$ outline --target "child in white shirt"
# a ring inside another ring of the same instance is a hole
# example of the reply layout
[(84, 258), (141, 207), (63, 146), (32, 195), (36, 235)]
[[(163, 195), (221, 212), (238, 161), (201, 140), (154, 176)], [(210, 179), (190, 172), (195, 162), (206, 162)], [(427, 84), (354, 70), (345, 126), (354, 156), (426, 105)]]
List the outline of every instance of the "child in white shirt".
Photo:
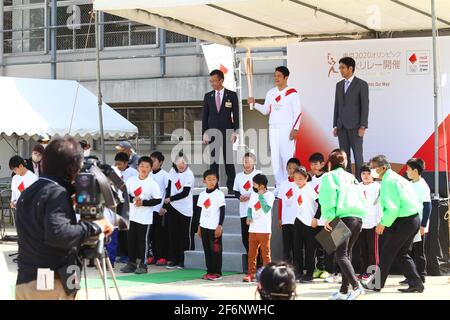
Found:
[(255, 169), (256, 157), (254, 154), (248, 152), (244, 155), (243, 160), (243, 165), (244, 171), (237, 174), (235, 178), (233, 189), (235, 193), (235, 197), (240, 200), (239, 212), (240, 210), (241, 226), (241, 230), (242, 242), (245, 249), (248, 254), (248, 231), (249, 227), (247, 224), (247, 214), (248, 204), (250, 197), (253, 192), (253, 184), (252, 180), (255, 175), (261, 173), (261, 171)]
[(267, 186), (268, 180), (266, 176), (258, 173), (253, 179), (253, 188), (254, 192), (251, 196), (249, 202), (247, 218), (247, 224), (249, 224), (249, 241), (248, 264), (248, 273), (243, 280), (245, 282), (251, 282), (255, 280), (258, 250), (261, 249), (261, 254), (264, 266), (271, 262), (270, 242), (272, 223), (272, 209), (275, 199), (275, 197), (273, 193), (267, 190)]
[(201, 278), (205, 280), (215, 281), (222, 278), (222, 228), (225, 216), (225, 195), (219, 190), (217, 173), (212, 170), (206, 170), (203, 176), (206, 187), (206, 190), (200, 194), (196, 205), (201, 208), (200, 223), (197, 234), (201, 237), (205, 255), (205, 259), (207, 270), (206, 274)]
[(372, 178), (369, 166), (365, 164), (361, 168), (361, 180), (360, 187), (362, 190), (367, 202), (367, 214), (363, 219), (362, 229), (358, 239), (360, 250), (360, 271), (358, 279), (366, 281), (370, 278), (375, 269), (367, 270), (372, 266), (378, 265), (379, 254), (378, 250), (379, 238), (375, 231), (376, 227), (381, 220), (382, 216), (382, 211), (378, 200), (381, 185)]
[(13, 156), (9, 161), (9, 167), (15, 174), (12, 179), (11, 186), (12, 193), (11, 196), (11, 200), (10, 204), (11, 208), (15, 208), (18, 199), (23, 191), (34, 183), (38, 178), (35, 174), (26, 168), (26, 164), (24, 159), (19, 156)]
[(153, 221), (153, 207), (159, 204), (162, 200), (162, 196), (158, 185), (150, 176), (152, 162), (149, 157), (144, 156), (139, 159), (138, 166), (139, 175), (131, 177), (127, 180), (126, 185), (130, 200), (130, 225), (128, 235), (128, 246), (129, 262), (120, 272), (127, 273), (135, 272), (137, 274), (142, 274), (147, 273), (146, 257), (148, 250), (148, 243), (150, 227)]
[(280, 183), (278, 194), (278, 224), (282, 231), (283, 241), (283, 260), (291, 264), (293, 263), (295, 236), (295, 227), (294, 225), (297, 214), (297, 207), (294, 203), (294, 194), (297, 187), (294, 181), (294, 172), (300, 165), (300, 161), (296, 158), (290, 158), (287, 164), (288, 179)]

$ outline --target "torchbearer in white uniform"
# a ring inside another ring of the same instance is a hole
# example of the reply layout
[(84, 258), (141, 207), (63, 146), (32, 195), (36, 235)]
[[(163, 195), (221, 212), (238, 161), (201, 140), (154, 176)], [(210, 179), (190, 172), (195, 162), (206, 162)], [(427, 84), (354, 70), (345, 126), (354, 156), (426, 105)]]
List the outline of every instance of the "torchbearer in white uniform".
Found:
[(283, 181), (287, 179), (286, 165), (289, 159), (294, 156), (297, 135), (300, 127), (301, 117), (301, 104), (300, 97), (296, 89), (288, 86), (289, 70), (283, 66), (275, 68), (274, 79), (275, 87), (268, 91), (263, 105), (256, 103), (253, 97), (248, 97), (248, 104), (256, 106), (254, 108), (264, 115), (269, 115), (269, 134), (272, 166), (276, 185), (276, 190)]

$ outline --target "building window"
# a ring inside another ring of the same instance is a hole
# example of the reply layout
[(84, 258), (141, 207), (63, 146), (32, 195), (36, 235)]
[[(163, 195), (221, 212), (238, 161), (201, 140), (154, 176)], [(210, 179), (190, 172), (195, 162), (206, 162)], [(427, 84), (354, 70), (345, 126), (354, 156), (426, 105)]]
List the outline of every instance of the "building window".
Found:
[(155, 144), (167, 142), (179, 142), (180, 140), (189, 141), (201, 141), (201, 131), (202, 107), (153, 107), (131, 108), (116, 107), (115, 110), (139, 128), (139, 138), (144, 139), (149, 139)]
[(191, 37), (173, 32), (169, 31), (167, 31), (166, 34), (166, 43), (170, 44), (179, 43), (191, 43), (196, 42), (196, 39)]

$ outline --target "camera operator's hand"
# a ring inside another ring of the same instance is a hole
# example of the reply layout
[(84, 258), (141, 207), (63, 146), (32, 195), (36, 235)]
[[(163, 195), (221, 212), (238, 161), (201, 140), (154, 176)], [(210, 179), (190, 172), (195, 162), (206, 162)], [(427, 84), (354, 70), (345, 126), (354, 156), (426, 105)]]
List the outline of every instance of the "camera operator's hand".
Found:
[(166, 214), (167, 212), (168, 211), (164, 208), (161, 208), (159, 211), (159, 216), (162, 216)]
[(114, 226), (106, 219), (99, 219), (101, 220), (92, 221), (101, 228), (102, 232), (103, 233), (107, 236), (111, 235), (112, 234), (114, 230)]
[(169, 204), (170, 202), (170, 198), (166, 198), (164, 201), (165, 204)]

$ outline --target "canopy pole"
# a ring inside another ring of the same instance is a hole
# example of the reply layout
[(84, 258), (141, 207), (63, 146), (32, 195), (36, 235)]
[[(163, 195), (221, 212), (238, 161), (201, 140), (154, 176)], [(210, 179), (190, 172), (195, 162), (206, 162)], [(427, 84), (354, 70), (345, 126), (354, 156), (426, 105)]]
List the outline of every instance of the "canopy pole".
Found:
[(51, 78), (53, 79), (57, 79), (57, 47), (56, 49), (57, 43), (57, 0), (51, 0), (51, 27), (52, 25), (51, 32)]
[(99, 120), (100, 134), (101, 146), (102, 162), (106, 164), (106, 155), (105, 151), (104, 132), (103, 122), (102, 107), (103, 104), (101, 88), (100, 67), (100, 46), (99, 23), (99, 11), (95, 11), (95, 31), (96, 53), (96, 70), (97, 86), (98, 104)]
[(439, 124), (438, 115), (438, 111), (439, 85), (437, 59), (437, 34), (436, 21), (437, 19), (435, 7), (435, 0), (431, 0), (432, 22), (432, 28), (433, 62), (434, 86), (434, 141), (435, 159), (434, 157), (435, 165), (435, 186), (434, 199), (439, 199), (440, 192), (439, 187), (439, 133), (438, 128)]
[(245, 148), (244, 139), (243, 116), (243, 106), (242, 99), (243, 101), (242, 88), (242, 76), (241, 63), (237, 56), (237, 50), (234, 44), (232, 47), (233, 56), (234, 74), (236, 85), (236, 89), (238, 98), (239, 108), (239, 131), (238, 144), (239, 148)]

